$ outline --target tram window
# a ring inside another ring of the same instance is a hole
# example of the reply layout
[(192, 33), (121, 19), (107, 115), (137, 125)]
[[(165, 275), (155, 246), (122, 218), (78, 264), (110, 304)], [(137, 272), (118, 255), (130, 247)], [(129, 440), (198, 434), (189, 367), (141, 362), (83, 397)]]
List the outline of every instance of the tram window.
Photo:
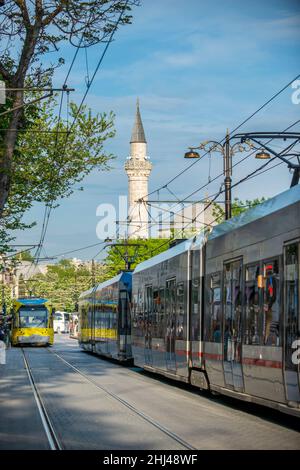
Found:
[(177, 284), (177, 312), (176, 333), (176, 338), (179, 339), (183, 339), (185, 335), (184, 332), (184, 283), (182, 282)]
[(148, 314), (151, 313), (152, 313), (153, 305), (153, 291), (152, 286), (147, 286), (146, 289), (146, 310)]
[(274, 259), (264, 263), (263, 268), (264, 277), (263, 290), (263, 344), (270, 346), (280, 346), (280, 333), (279, 329), (281, 312), (280, 311), (280, 289), (279, 266), (278, 259)]
[(46, 328), (47, 326), (47, 320), (48, 316), (46, 308), (28, 307), (20, 307), (19, 312), (19, 320), (20, 328), (33, 327), (40, 327)]
[(146, 289), (146, 302), (145, 321), (145, 326), (147, 330), (150, 328), (151, 328), (152, 321), (153, 301), (153, 290), (152, 286), (147, 286)]
[(209, 286), (208, 299), (209, 303), (208, 308), (208, 315), (206, 315), (206, 340), (212, 342), (221, 342), (221, 273), (215, 273), (208, 278)]
[(166, 307), (167, 325), (167, 329), (172, 337), (175, 337), (176, 319), (176, 279), (174, 279), (166, 281)]
[(153, 333), (152, 333), (154, 337), (157, 337), (158, 333), (158, 306), (159, 296), (159, 292), (157, 288), (153, 289), (153, 308), (152, 321), (152, 325)]
[(163, 338), (164, 337), (165, 321), (165, 290), (164, 288), (160, 288), (159, 291), (158, 308), (159, 312), (158, 331), (158, 336), (159, 338)]
[[(121, 311), (120, 313), (121, 325), (120, 325), (123, 331), (126, 327), (127, 329), (127, 309), (128, 305), (127, 300), (128, 299), (126, 290), (121, 290), (120, 293), (120, 307)], [(112, 328), (112, 315), (111, 313), (110, 318), (111, 322), (110, 323), (110, 328)]]
[(191, 339), (194, 341), (199, 341), (200, 339), (200, 280), (201, 279), (197, 278), (192, 280), (191, 301), (192, 320), (191, 333)]
[[(297, 242), (286, 247), (285, 248), (285, 304), (286, 326), (286, 352), (285, 356), (286, 366), (287, 369), (297, 371), (297, 364), (292, 363), (292, 355), (294, 351), (292, 347), (294, 340), (298, 339), (300, 323), (299, 298), (299, 246)], [(299, 314), (299, 320), (297, 319)]]
[(250, 344), (257, 345), (261, 344), (261, 340), (260, 336), (261, 328), (260, 302), (259, 287), (260, 265), (257, 263), (246, 267), (246, 277), (244, 298), (245, 310), (245, 325), (244, 344)]

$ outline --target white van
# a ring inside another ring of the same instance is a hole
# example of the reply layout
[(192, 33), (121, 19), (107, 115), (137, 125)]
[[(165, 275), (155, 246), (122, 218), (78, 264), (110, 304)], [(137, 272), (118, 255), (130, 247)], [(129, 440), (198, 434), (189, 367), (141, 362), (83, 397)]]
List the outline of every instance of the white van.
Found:
[(54, 315), (53, 323), (54, 333), (68, 333), (69, 331), (69, 313), (65, 312), (56, 311)]

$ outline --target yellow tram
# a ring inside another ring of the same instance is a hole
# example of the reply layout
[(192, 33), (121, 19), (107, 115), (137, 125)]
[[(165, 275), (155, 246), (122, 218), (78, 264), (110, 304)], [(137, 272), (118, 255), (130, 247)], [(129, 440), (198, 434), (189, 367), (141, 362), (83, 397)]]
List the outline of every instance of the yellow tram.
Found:
[(53, 344), (54, 337), (53, 324), (53, 310), (48, 300), (43, 298), (37, 298), (32, 297), (28, 298), (20, 298), (15, 300), (13, 304), (12, 319), (12, 343), (14, 346), (27, 344), (36, 346)]

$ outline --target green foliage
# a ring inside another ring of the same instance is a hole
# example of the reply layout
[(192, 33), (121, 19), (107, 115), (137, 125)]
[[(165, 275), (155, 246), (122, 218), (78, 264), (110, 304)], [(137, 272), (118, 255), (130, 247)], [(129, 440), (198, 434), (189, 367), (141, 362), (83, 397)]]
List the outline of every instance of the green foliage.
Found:
[(122, 246), (125, 242), (121, 241), (115, 246), (110, 247), (105, 261), (108, 271), (108, 277), (112, 277), (119, 273), (120, 271), (125, 269), (127, 260), (131, 263), (130, 269), (134, 269), (136, 265), (168, 249), (170, 240), (168, 239), (149, 239), (147, 240), (139, 239), (137, 240), (128, 240), (126, 246)]
[[(31, 206), (34, 201), (41, 201), (52, 205), (59, 198), (71, 195), (73, 184), (78, 182), (96, 166), (104, 168), (110, 156), (105, 154), (102, 147), (103, 141), (113, 136), (112, 122), (113, 118), (112, 114), (92, 117), (90, 112), (82, 110), (66, 144), (65, 135), (59, 134), (58, 141), (52, 132), (35, 133), (34, 128), (38, 130), (62, 131), (66, 129), (66, 123), (59, 123), (54, 115), (54, 104), (43, 101), (42, 109), (35, 104), (23, 107), (24, 103), (37, 96), (22, 90), (24, 86), (38, 89), (52, 87), (52, 79), (55, 69), (64, 63), (64, 59), (56, 55), (62, 43), (68, 41), (75, 47), (88, 47), (101, 42), (106, 43), (111, 40), (115, 31), (120, 27), (132, 23), (131, 8), (139, 4), (139, 0), (95, 0), (91, 2), (72, 0), (48, 0), (47, 2), (27, 0), (18, 1), (5, 1), (5, 5), (1, 9), (1, 19), (0, 42), (5, 45), (0, 52), (0, 79), (4, 80), (7, 90), (7, 100), (1, 111), (11, 109), (11, 112), (0, 118), (0, 205), (0, 252), (8, 251), (8, 243), (12, 238), (7, 232), (33, 226), (22, 221), (22, 216)], [(74, 103), (71, 107), (71, 119), (77, 112)], [(54, 51), (53, 60), (44, 56)]]
[[(266, 200), (263, 196), (262, 198), (256, 198), (252, 200), (247, 200), (244, 202), (239, 199), (240, 198), (235, 198), (232, 204), (232, 217), (233, 217), (237, 216), (243, 212), (244, 212), (253, 207), (255, 207), (260, 204)], [(216, 219), (216, 222), (220, 223), (224, 221), (225, 219), (225, 212), (223, 208), (218, 204), (214, 203), (213, 206), (213, 217), (217, 218)]]
[(27, 281), (27, 289), (31, 290), (32, 295), (41, 297), (45, 297), (50, 300), (54, 307), (58, 310), (70, 312), (75, 311), (75, 305), (78, 300), (79, 295), (84, 291), (91, 287), (95, 283), (100, 283), (107, 279), (108, 275), (106, 267), (96, 262), (94, 266), (94, 273), (91, 265), (84, 264), (77, 266), (71, 260), (65, 259), (54, 265), (49, 265), (46, 274), (41, 274), (35, 275), (33, 279)]
[(59, 199), (69, 197), (74, 190), (74, 185), (79, 182), (94, 169), (109, 170), (109, 161), (115, 157), (105, 152), (103, 143), (115, 135), (113, 122), (114, 118), (113, 113), (92, 115), (91, 110), (84, 107), (78, 113), (78, 108), (74, 103), (70, 103), (70, 111), (69, 122), (77, 115), (77, 119), (71, 133), (68, 133), (68, 122), (62, 119), (59, 121), (55, 111), (57, 104), (55, 97), (41, 103), (38, 110), (34, 107), (27, 109), (25, 115), (26, 124), (25, 131), (19, 133), (11, 170), (11, 182), (10, 193), (0, 223), (0, 243), (5, 244), (10, 238), (7, 234), (17, 229), (25, 229), (33, 226), (35, 222), (24, 224), (22, 220), (23, 214), (28, 211), (34, 202), (41, 202), (54, 206)]
[[(46, 2), (27, 0), (5, 2), (10, 4), (1, 10), (2, 18), (1, 25), (3, 40), (7, 43), (0, 56), (1, 61), (7, 56), (20, 55), (23, 67), (29, 63), (33, 72), (38, 76), (44, 72), (42, 61), (43, 55), (51, 52), (58, 51), (62, 42), (69, 41), (72, 45), (77, 46), (82, 36), (84, 45), (88, 47), (101, 42), (106, 42), (114, 29), (119, 26), (131, 23), (131, 7), (140, 3), (136, 0), (95, 0), (90, 2), (77, 0), (50, 0)], [(63, 58), (59, 58), (57, 62), (63, 62)], [(123, 11), (123, 16), (119, 18)]]
[(33, 258), (32, 254), (28, 251), (24, 251), (24, 252), (19, 254), (15, 256), (15, 259), (22, 261), (33, 261), (34, 258)]
[(5, 284), (3, 288), (2, 280), (0, 283), (1, 295), (1, 306), (0, 313), (2, 313), (4, 305), (5, 303), (6, 315), (9, 315), (12, 308), (12, 304), (13, 300), (12, 297), (11, 290), (10, 286), (6, 285)]

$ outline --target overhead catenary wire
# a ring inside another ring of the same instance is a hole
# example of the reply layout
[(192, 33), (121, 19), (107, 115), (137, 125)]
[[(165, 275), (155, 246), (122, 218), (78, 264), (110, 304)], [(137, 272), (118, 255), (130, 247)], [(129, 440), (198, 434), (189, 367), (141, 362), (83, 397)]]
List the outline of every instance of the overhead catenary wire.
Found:
[[(281, 162), (265, 170), (263, 169), (271, 162), (278, 157), (274, 157), (269, 160), (258, 168), (245, 177), (242, 178), (231, 187), (235, 187), (244, 182), (250, 179), (276, 167), (285, 162)], [(183, 227), (183, 231), (196, 219), (214, 202), (219, 195), (225, 192), (225, 189), (221, 190), (222, 186), (221, 186), (220, 190), (216, 193), (207, 197), (207, 199), (214, 198), (209, 201), (208, 205), (204, 207), (199, 214), (197, 214), (193, 220), (187, 223), (185, 227)], [(283, 132), (285, 132), (293, 127), (300, 122), (300, 120), (297, 120), (287, 127)], [(298, 142), (294, 142), (289, 146), (285, 149), (282, 150), (281, 154), (282, 154), (294, 146)], [(236, 163), (235, 166), (236, 166), (247, 158), (253, 154), (258, 150), (255, 150), (248, 155), (241, 161)], [(156, 246), (155, 252), (162, 247), (167, 243), (165, 242), (157, 247)], [(199, 191), (199, 189), (188, 195), (186, 199), (192, 196), (195, 192)], [(273, 140), (269, 138), (268, 143)], [(219, 218), (217, 218), (211, 223), (213, 223)], [(291, 157), (295, 159), (295, 156)], [(179, 204), (175, 203), (175, 206)], [(170, 212), (172, 211), (167, 211)]]
[[(282, 93), (296, 80), (300, 77), (300, 74), (299, 74), (291, 80), (270, 98), (266, 101), (249, 116), (243, 120), (240, 124), (235, 127), (231, 132), (232, 133), (236, 132), (239, 129), (246, 123), (250, 120), (263, 109), (274, 100)], [(141, 199), (145, 199), (156, 192), (166, 188), (169, 185), (185, 173), (191, 168), (199, 162), (199, 159), (197, 159), (188, 166), (189, 167), (184, 168), (177, 174), (165, 183), (152, 191), (144, 195)], [(207, 150), (202, 156), (202, 158), (209, 154), (211, 150)], [(220, 141), (220, 144), (225, 142), (226, 136)]]
[[(88, 85), (86, 91), (75, 116), (72, 124), (69, 129), (69, 133), (70, 133), (75, 123), (81, 108), (90, 88), (107, 50), (110, 43), (124, 12), (126, 4), (120, 15), (119, 19), (103, 52), (98, 63), (91, 80)], [(291, 85), (300, 75), (299, 75), (292, 80), (282, 88), (261, 106), (237, 126), (232, 132), (234, 132), (247, 122), (260, 111), (283, 92), (287, 87)], [(167, 186), (199, 161), (197, 160), (192, 164), (166, 183), (166, 184), (155, 190), (145, 195), (148, 196), (165, 188), (170, 192), (171, 192)], [(43, 222), (44, 232), (41, 245), (43, 243), (47, 229), (51, 210), (51, 207), (46, 216), (46, 221), (47, 222)], [(211, 180), (209, 176), (209, 181), (204, 185), (193, 192), (187, 198), (199, 191), (205, 187), (209, 184), (217, 180), (223, 174), (221, 174)], [(245, 157), (240, 161), (232, 166), (234, 167), (248, 158), (251, 154)], [(204, 156), (210, 153), (210, 150), (203, 155)], [(224, 142), (225, 138), (220, 141)], [(68, 133), (67, 136), (66, 143), (68, 139)], [(76, 53), (79, 52), (77, 48)]]
[[(174, 205), (169, 209), (170, 213), (174, 211), (172, 210), (171, 212), (171, 209), (173, 209), (177, 206), (179, 202), (184, 202), (194, 195), (199, 192), (203, 189), (209, 185), (205, 183), (182, 199), (178, 202), (174, 200)], [(255, 149), (248, 154), (233, 165), (232, 168), (234, 168), (242, 163), (253, 155), (258, 151)], [(296, 125), (300, 123), (300, 119), (294, 122), (281, 132), (285, 132), (287, 131)], [(221, 177), (223, 176), (223, 172), (213, 178), (210, 183), (212, 183), (217, 180)], [(268, 139), (267, 144), (271, 142), (274, 139)], [(266, 164), (270, 164), (269, 160)], [(145, 203), (149, 204), (146, 200)], [(211, 196), (207, 196), (208, 199)], [(295, 144), (290, 144), (293, 145)]]
[[(91, 79), (87, 85), (86, 90), (80, 103), (71, 125), (67, 132), (63, 151), (63, 155), (65, 155), (68, 138), (71, 133), (77, 119), (81, 110), (88, 93), (98, 71), (102, 63), (108, 49), (113, 39), (115, 33), (117, 29), (125, 11), (127, 9), (128, 1), (130, 0), (126, 0), (126, 1), (121, 11), (117, 21), (114, 27), (103, 51), (101, 55)], [(39, 246), (43, 245), (46, 234), (48, 227), (51, 212), (53, 205), (51, 201), (49, 207), (45, 210)], [(64, 84), (65, 85), (68, 78), (75, 62), (80, 46), (84, 37), (84, 30), (81, 37), (79, 45), (76, 49), (75, 53), (66, 77)], [(35, 256), (38, 260), (39, 255), (40, 251), (39, 250)], [(40, 250), (40, 248), (37, 249)]]

